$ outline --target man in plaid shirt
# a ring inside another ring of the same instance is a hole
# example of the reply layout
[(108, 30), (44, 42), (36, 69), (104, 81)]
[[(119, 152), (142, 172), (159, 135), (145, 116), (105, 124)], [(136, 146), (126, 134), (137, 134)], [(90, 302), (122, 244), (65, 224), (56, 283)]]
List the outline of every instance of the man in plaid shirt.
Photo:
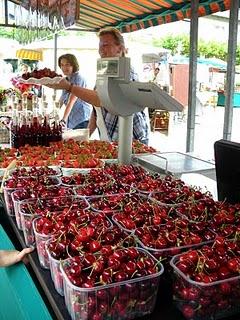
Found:
[[(118, 116), (109, 113), (101, 104), (100, 99), (96, 90), (92, 90), (75, 85), (64, 79), (59, 82), (59, 84), (49, 85), (48, 86), (55, 89), (64, 89), (82, 100), (92, 104), (94, 108), (91, 115), (88, 126), (91, 135), (98, 126), (101, 140), (113, 141), (118, 140)], [(119, 57), (125, 55), (126, 50), (123, 37), (117, 29), (113, 28), (104, 28), (99, 33), (99, 53), (101, 58)], [(144, 111), (133, 114), (133, 139), (136, 139), (145, 144), (148, 144), (149, 136), (149, 122)], [(138, 80), (132, 70), (131, 77), (132, 80)]]
[[(108, 28), (100, 31), (99, 36), (100, 41), (99, 44), (99, 53), (102, 59), (103, 58), (119, 56), (124, 56), (126, 51), (123, 37), (119, 31), (113, 28)], [(89, 124), (90, 134), (95, 130), (96, 126), (96, 121), (98, 124), (98, 117), (103, 117), (104, 124), (98, 125), (100, 137), (103, 140), (115, 141), (118, 140), (118, 116), (114, 115), (110, 113), (102, 106), (101, 108), (96, 108), (92, 113)], [(133, 138), (145, 144), (148, 144), (149, 136), (149, 128), (148, 121), (143, 110), (134, 114), (133, 119)], [(137, 82), (138, 78), (136, 73), (131, 69), (130, 79)], [(102, 127), (105, 123), (106, 131), (105, 137), (102, 131)]]

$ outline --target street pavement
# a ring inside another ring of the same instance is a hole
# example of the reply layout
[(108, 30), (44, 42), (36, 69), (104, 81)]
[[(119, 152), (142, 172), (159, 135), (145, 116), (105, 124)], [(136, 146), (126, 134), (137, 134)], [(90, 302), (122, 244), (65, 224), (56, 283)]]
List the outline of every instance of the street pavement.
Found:
[[(195, 122), (194, 151), (190, 153), (202, 159), (211, 161), (214, 160), (214, 142), (223, 138), (224, 108), (224, 107), (202, 106), (197, 108)], [(187, 111), (185, 110), (184, 114), (171, 112), (170, 115), (168, 131), (159, 131), (151, 132), (149, 145), (162, 152), (176, 151), (186, 153), (187, 125)], [(231, 141), (240, 142), (240, 108), (234, 108), (233, 111), (232, 132)]]

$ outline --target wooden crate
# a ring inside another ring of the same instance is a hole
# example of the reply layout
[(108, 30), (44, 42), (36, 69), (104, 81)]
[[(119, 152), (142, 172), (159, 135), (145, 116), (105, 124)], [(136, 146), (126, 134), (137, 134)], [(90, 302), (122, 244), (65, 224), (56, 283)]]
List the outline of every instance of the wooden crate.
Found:
[(156, 131), (168, 130), (169, 122), (169, 112), (167, 111), (161, 111), (155, 110), (152, 116), (150, 124), (151, 124), (151, 129), (153, 132)]

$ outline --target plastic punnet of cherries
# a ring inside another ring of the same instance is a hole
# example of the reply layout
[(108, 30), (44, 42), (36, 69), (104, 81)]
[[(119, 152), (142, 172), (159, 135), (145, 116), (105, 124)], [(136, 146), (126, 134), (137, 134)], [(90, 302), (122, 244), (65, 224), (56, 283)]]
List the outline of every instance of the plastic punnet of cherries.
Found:
[(240, 239), (231, 240), (227, 240), (219, 236), (212, 245), (205, 245), (200, 249), (196, 250), (194, 249), (172, 258), (171, 263), (174, 270), (174, 282), (173, 286), (174, 300), (176, 305), (187, 319), (218, 319), (239, 312), (240, 294)]
[(119, 248), (109, 255), (95, 254), (89, 253), (63, 261), (60, 268), (63, 274), (65, 284), (64, 289), (65, 300), (67, 297), (70, 314), (74, 315), (74, 319), (131, 319), (152, 312), (156, 299), (158, 287), (159, 277), (163, 270), (162, 265), (155, 260), (147, 251), (134, 247), (127, 248)]

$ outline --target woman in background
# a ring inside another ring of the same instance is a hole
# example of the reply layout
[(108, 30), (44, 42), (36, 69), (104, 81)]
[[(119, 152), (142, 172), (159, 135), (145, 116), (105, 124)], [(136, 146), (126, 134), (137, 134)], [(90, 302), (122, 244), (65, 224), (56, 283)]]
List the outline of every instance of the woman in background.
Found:
[[(91, 105), (72, 94), (66, 90), (63, 90), (62, 94), (60, 98), (60, 105), (61, 107), (64, 103), (66, 107), (63, 116), (61, 123), (66, 125), (66, 127), (70, 129), (74, 129), (87, 128), (90, 116), (92, 109)], [(80, 75), (79, 70), (79, 65), (77, 60), (75, 56), (71, 54), (64, 54), (58, 58), (58, 65), (61, 69), (66, 78), (72, 85), (76, 85), (86, 89), (86, 82), (84, 78)]]

